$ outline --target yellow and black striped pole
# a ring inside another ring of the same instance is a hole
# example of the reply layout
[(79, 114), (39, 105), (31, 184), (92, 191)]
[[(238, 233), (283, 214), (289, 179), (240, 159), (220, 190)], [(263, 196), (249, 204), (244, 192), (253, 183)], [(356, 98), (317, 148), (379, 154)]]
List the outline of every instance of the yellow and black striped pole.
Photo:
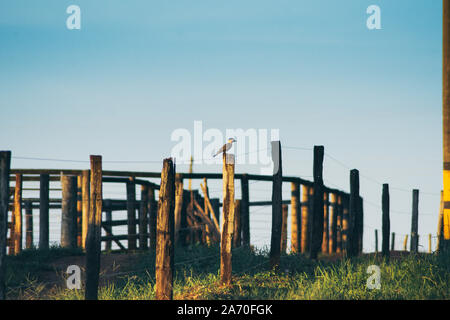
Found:
[(444, 213), (443, 222), (444, 240), (443, 247), (450, 249), (450, 235), (450, 0), (443, 0), (443, 162), (443, 180), (444, 202)]

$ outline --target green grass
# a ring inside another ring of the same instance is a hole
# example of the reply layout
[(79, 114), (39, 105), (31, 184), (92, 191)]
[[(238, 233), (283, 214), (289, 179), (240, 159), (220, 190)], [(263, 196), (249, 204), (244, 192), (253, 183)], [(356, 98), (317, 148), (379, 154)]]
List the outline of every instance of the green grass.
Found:
[[(350, 260), (341, 260), (328, 263), (326, 258), (315, 261), (308, 260), (302, 255), (282, 255), (280, 267), (278, 271), (268, 269), (268, 257), (267, 250), (257, 251), (238, 249), (233, 252), (233, 283), (230, 287), (221, 286), (219, 279), (219, 249), (215, 247), (192, 246), (184, 250), (176, 250), (174, 282), (174, 298), (180, 299), (330, 299), (450, 299), (450, 257), (433, 255), (410, 255), (397, 260), (386, 261), (379, 256), (367, 255)], [(154, 299), (154, 264), (155, 258), (152, 253), (140, 255), (139, 263), (132, 268), (139, 271), (117, 277), (99, 290), (99, 299), (125, 299), (129, 300)], [(366, 285), (369, 275), (366, 268), (371, 265), (378, 265), (381, 271), (381, 289), (369, 290)], [(69, 290), (60, 288), (45, 298), (52, 299), (84, 299), (84, 290)], [(18, 260), (28, 263), (26, 257), (18, 256)], [(31, 257), (36, 262), (36, 253), (31, 254)]]

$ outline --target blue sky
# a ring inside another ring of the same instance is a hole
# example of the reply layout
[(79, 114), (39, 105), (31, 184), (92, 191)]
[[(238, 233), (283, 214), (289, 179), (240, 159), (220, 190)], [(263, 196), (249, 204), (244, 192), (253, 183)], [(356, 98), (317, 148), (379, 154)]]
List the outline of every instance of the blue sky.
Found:
[[(0, 114), (2, 119), (0, 148), (12, 150), (14, 156), (84, 160), (91, 154), (102, 154), (105, 160), (159, 160), (169, 155), (173, 144), (169, 137), (176, 128), (193, 129), (193, 120), (202, 120), (205, 128), (252, 128), (279, 129), (282, 146), (311, 148), (315, 145), (324, 145), (326, 152), (350, 168), (358, 168), (365, 177), (361, 177), (361, 193), (365, 199), (365, 250), (373, 249), (373, 228), (381, 228), (381, 209), (368, 203), (381, 203), (381, 182), (408, 191), (391, 190), (391, 209), (400, 212), (411, 212), (411, 188), (421, 189), (420, 214), (419, 234), (436, 233), (439, 193), (442, 186), (441, 80), (442, 58), (441, 1), (331, 1), (255, 0), (239, 1), (37, 1), (5, 0), (0, 3)], [(312, 175), (312, 151), (285, 149), (283, 153), (284, 172), (288, 175)], [(326, 156), (324, 174), (325, 184), (348, 190), (349, 170)], [(13, 167), (84, 168), (88, 164), (13, 159)], [(380, 5), (382, 30), (366, 29), (366, 8), (372, 4)], [(66, 8), (73, 3), (81, 7), (81, 30), (68, 30)], [(399, 234), (407, 234), (410, 228), (410, 215), (392, 213), (391, 229)], [(110, 164), (104, 168), (159, 171), (162, 164)], [(254, 187), (254, 199), (269, 198), (268, 186)], [(218, 171), (220, 167), (195, 166), (195, 171)], [(268, 239), (268, 232), (262, 223), (259, 233)], [(253, 167), (240, 167), (237, 171), (259, 171)], [(270, 207), (257, 212), (266, 218)], [(290, 196), (288, 184), (284, 194)]]

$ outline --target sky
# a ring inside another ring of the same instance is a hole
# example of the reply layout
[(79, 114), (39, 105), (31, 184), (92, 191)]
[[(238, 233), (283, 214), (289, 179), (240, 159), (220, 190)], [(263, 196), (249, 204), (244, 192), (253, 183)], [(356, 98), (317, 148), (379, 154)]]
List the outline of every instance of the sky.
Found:
[[(175, 143), (170, 137), (175, 130), (183, 128), (194, 134), (194, 121), (202, 121), (204, 130), (219, 129), (225, 135), (226, 129), (278, 129), (283, 151), (283, 174), (311, 179), (313, 145), (325, 146), (324, 179), (326, 185), (349, 191), (349, 169), (358, 168), (361, 175), (361, 194), (364, 198), (364, 250), (374, 250), (374, 229), (381, 229), (381, 183), (389, 183), (391, 188), (391, 229), (401, 237), (410, 232), (412, 188), (420, 189), (419, 214), (420, 250), (427, 249), (427, 234), (436, 234), (442, 176), (442, 1), (323, 0), (313, 1), (286, 0), (206, 1), (117, 1), (5, 0), (0, 2), (0, 149), (13, 151), (12, 168), (88, 168), (88, 162), (70, 162), (24, 159), (25, 158), (88, 161), (90, 153), (103, 155), (105, 169), (160, 172), (163, 158), (170, 156)], [(269, 244), (270, 235), (270, 207), (251, 209), (252, 241), (259, 245)], [(365, 11), (372, 4), (381, 8), (381, 30), (369, 30), (365, 24), (369, 16)], [(66, 26), (69, 5), (79, 5), (81, 12), (81, 30), (69, 30)], [(270, 184), (258, 183), (250, 186), (251, 200), (270, 199)], [(194, 172), (221, 172), (221, 166), (196, 164)], [(236, 165), (236, 172), (260, 173), (259, 165)], [(210, 190), (220, 198), (221, 181), (210, 181)], [(121, 196), (122, 190), (105, 188), (106, 196)], [(283, 196), (289, 200), (290, 184), (283, 186)], [(188, 166), (181, 164), (176, 166), (179, 172), (186, 172)], [(397, 238), (397, 248), (401, 248), (402, 239)]]

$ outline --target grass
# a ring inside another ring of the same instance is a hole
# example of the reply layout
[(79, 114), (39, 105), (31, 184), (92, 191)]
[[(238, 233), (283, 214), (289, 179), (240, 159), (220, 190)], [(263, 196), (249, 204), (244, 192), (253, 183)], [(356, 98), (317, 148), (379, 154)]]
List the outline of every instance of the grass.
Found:
[[(219, 267), (219, 248), (215, 247), (192, 246), (184, 250), (176, 250), (174, 281), (174, 299), (289, 299), (405, 299), (450, 299), (450, 256), (426, 255), (410, 255), (389, 261), (374, 255), (366, 255), (350, 260), (329, 261), (325, 256), (317, 261), (308, 260), (302, 255), (282, 255), (279, 271), (268, 269), (268, 250), (253, 251), (242, 248), (236, 249), (233, 253), (233, 284), (229, 286), (220, 286)], [(152, 253), (139, 255), (139, 262), (129, 271), (138, 270), (113, 279), (99, 289), (99, 299), (122, 299), (131, 300), (154, 299), (154, 264), (155, 258)], [(61, 249), (55, 249), (51, 252), (40, 254), (35, 251), (25, 252), (20, 256), (8, 258), (25, 265), (20, 272), (36, 270), (43, 266), (52, 254), (71, 254)], [(71, 290), (59, 288), (46, 295), (45, 299), (84, 299), (84, 290)], [(381, 289), (369, 290), (366, 285), (368, 277), (367, 268), (371, 265), (378, 265), (381, 271)], [(35, 282), (30, 284), (28, 298), (43, 298), (35, 288), (41, 284)]]

